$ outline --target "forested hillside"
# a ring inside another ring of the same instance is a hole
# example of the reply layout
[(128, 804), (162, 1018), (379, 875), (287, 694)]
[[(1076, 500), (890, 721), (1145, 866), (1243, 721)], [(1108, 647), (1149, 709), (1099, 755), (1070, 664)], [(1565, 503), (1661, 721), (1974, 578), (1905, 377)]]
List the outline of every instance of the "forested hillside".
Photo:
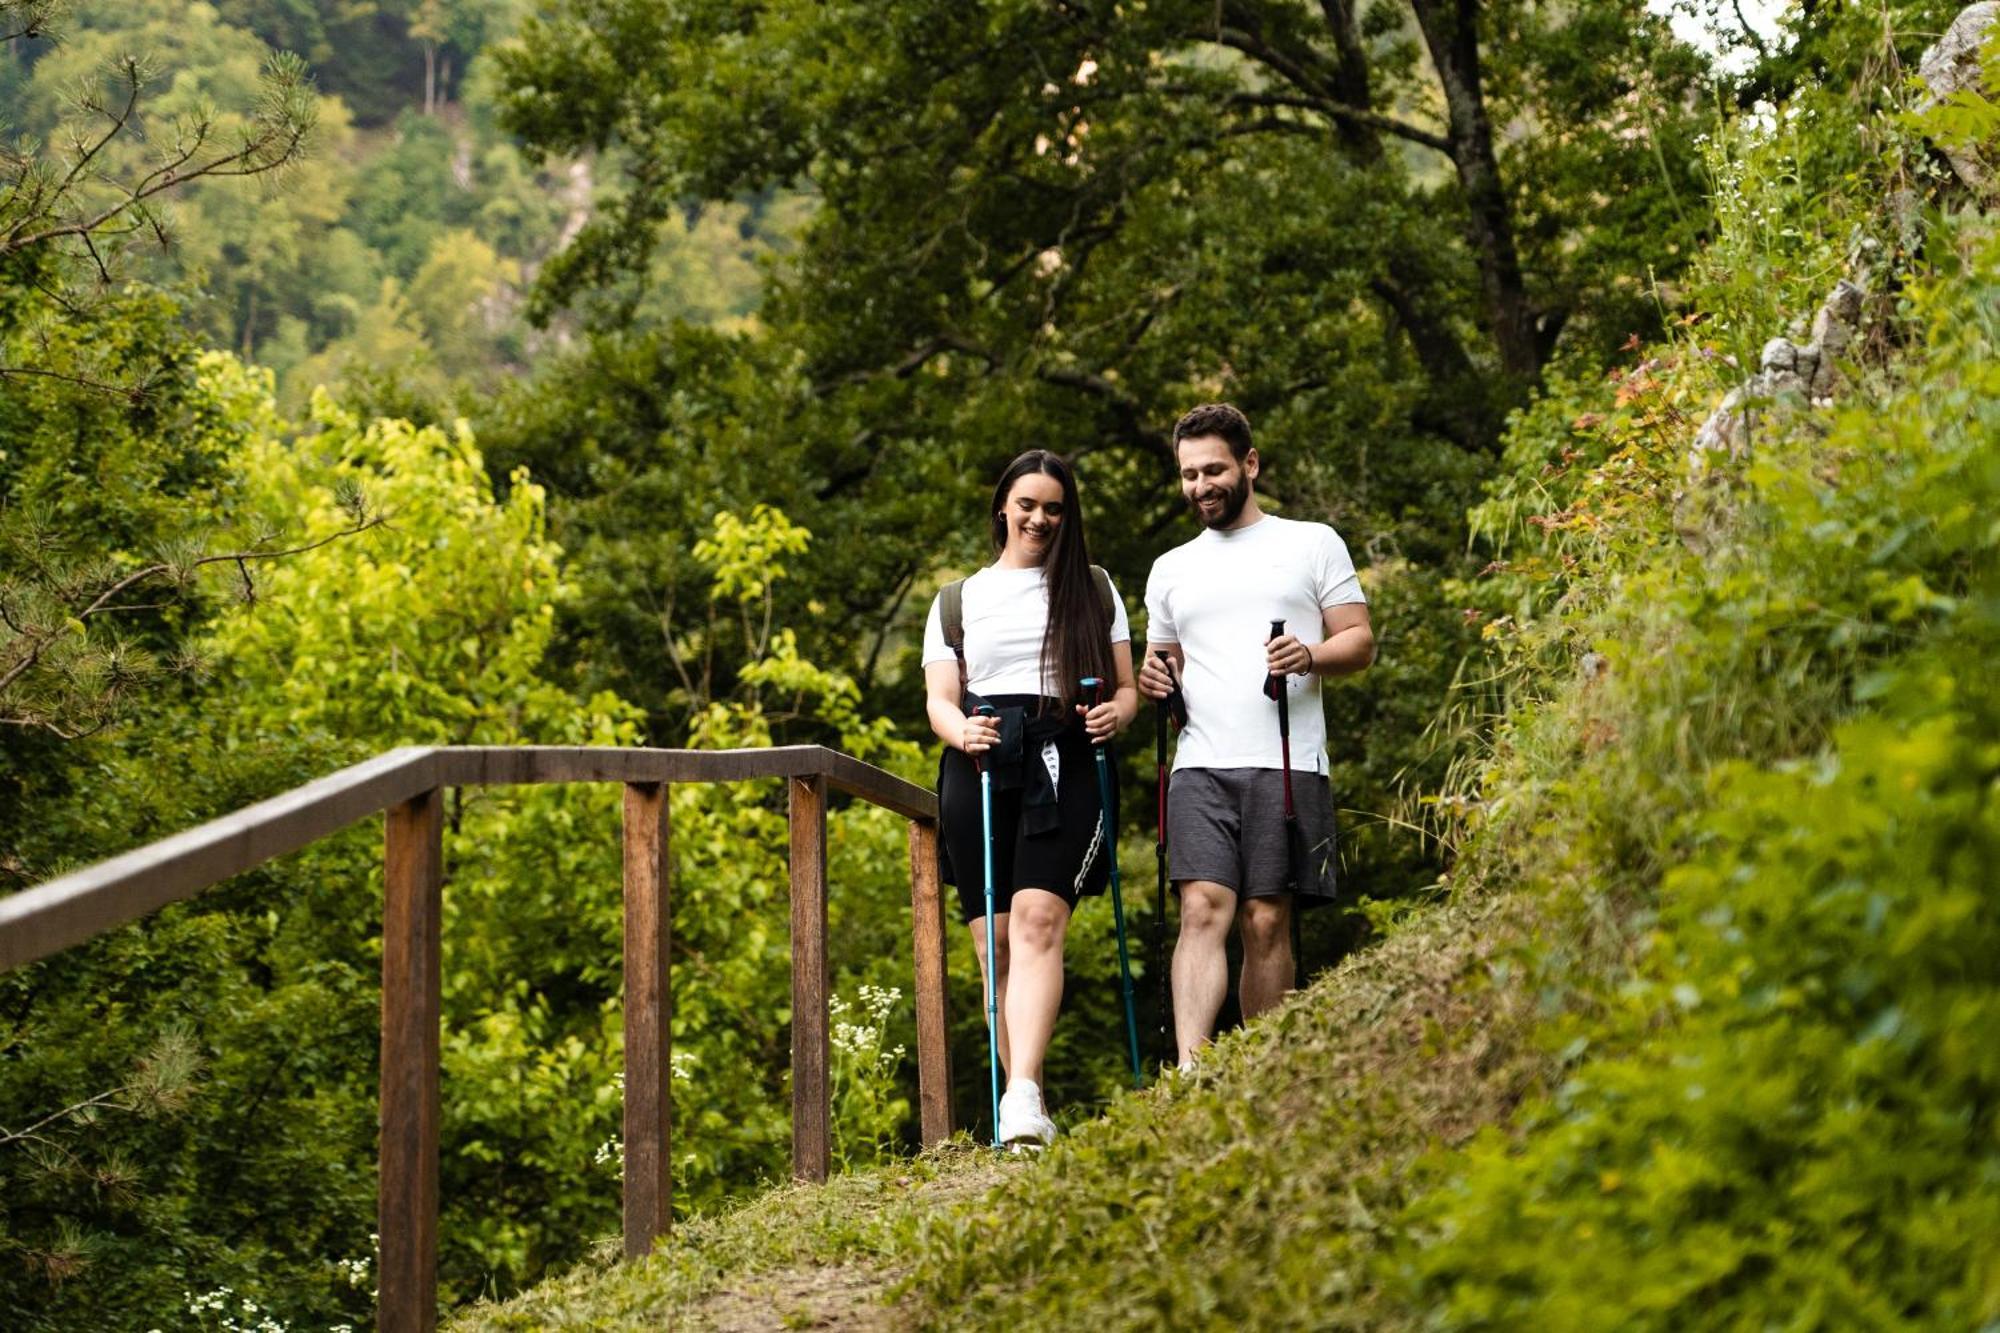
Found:
[[(1931, 106), (1913, 75), (1958, 5), (1794, 6), (1765, 31), (1716, 20), (1698, 43), (1639, 3), (946, 2), (0, 0), (0, 100), (9, 129), (0, 236), (0, 893), (146, 842), (398, 744), (832, 744), (922, 783), (932, 774), (913, 634), (936, 586), (986, 559), (983, 499), (1007, 457), (1040, 444), (1076, 459), (1095, 553), (1134, 603), (1152, 557), (1193, 530), (1172, 482), (1167, 428), (1189, 403), (1228, 397), (1255, 421), (1274, 508), (1336, 524), (1364, 567), (1381, 661), (1327, 696), (1349, 910), (1312, 918), (1313, 988), (1159, 1091), (1125, 1096), (1108, 914), (1080, 914), (1048, 1084), (1073, 1133), (1034, 1167), (900, 1159), (915, 1142), (903, 829), (858, 803), (832, 820), (836, 1158), (848, 1181), (726, 1214), (786, 1171), (789, 974), (783, 793), (675, 788), (675, 1207), (699, 1221), (666, 1257), (468, 1315), (507, 1326), (721, 1321), (747, 1274), (840, 1274), (829, 1308), (868, 1322), (1512, 1326), (1976, 1326), (1997, 1321), (1994, 1170), (1995, 721), (1981, 673), (1992, 654), (2000, 265), (1986, 196), (1946, 161), (1993, 162), (1992, 85)], [(381, 844), (362, 827), (0, 981), (0, 1324), (30, 1329), (367, 1327), (371, 1322)], [(620, 899), (615, 791), (542, 788), (455, 794), (447, 813), (441, 1300), (506, 1298), (582, 1261), (619, 1221)], [(982, 1115), (984, 1047), (970, 957), (954, 939), (960, 1124)], [(1151, 867), (1143, 819), (1126, 829), (1125, 865)]]

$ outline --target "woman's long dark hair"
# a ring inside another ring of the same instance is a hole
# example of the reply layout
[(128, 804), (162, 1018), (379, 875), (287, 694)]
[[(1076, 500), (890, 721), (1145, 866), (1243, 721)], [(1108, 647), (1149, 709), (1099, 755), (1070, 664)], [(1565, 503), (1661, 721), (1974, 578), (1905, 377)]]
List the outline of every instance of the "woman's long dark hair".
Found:
[(1021, 454), (1008, 465), (996, 485), (992, 506), (992, 538), (996, 554), (1005, 549), (1008, 527), (1006, 508), (1012, 487), (1023, 476), (1035, 472), (1057, 479), (1062, 489), (1063, 512), (1044, 565), (1050, 612), (1042, 648), (1043, 673), (1058, 683), (1059, 695), (1066, 703), (1081, 699), (1080, 680), (1090, 675), (1104, 681), (1107, 698), (1115, 683), (1110, 641), (1111, 616), (1098, 592), (1091, 572), (1081, 508), (1072, 470), (1058, 454), (1038, 448)]

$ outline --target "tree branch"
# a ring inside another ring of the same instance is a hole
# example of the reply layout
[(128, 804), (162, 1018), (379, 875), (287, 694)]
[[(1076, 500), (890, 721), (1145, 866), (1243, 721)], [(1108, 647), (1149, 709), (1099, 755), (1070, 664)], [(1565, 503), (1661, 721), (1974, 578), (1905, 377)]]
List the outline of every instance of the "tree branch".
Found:
[[(209, 564), (232, 562), (242, 568), (247, 561), (278, 559), (302, 554), (385, 523), (385, 516), (377, 515), (320, 539), (280, 551), (245, 551), (202, 557), (183, 565), (167, 562), (157, 562), (124, 576), (100, 592), (89, 604), (66, 619), (62, 626), (53, 628), (31, 628), (25, 632), (17, 630), (18, 637), (29, 641), (25, 655), (0, 675), (0, 695), (4, 695), (20, 678), (37, 665), (48, 646), (68, 630), (70, 621), (81, 623), (93, 616), (114, 608), (117, 597), (139, 583), (179, 570), (193, 570)], [(32, 725), (43, 725), (62, 734), (59, 729), (48, 723), (26, 723)]]
[(126, 386), (94, 380), (84, 377), (37, 367), (14, 366), (0, 365), (0, 376), (26, 376), (46, 378), (67, 382), (109, 394), (126, 398), (136, 403), (142, 400), (149, 388), (143, 383)]
[(1448, 155), (1452, 145), (1444, 136), (1380, 113), (1347, 105), (1329, 97), (1256, 92), (1244, 92), (1229, 96), (1228, 105), (1287, 108), (1316, 112), (1343, 123), (1392, 135)]
[[(128, 56), (123, 64), (127, 85), (127, 93), (124, 107), (115, 113), (98, 105), (94, 94), (89, 97), (87, 105), (102, 112), (110, 121), (109, 127), (91, 144), (81, 152), (52, 192), (54, 196), (59, 196), (71, 187), (103, 148), (127, 126), (136, 110), (142, 85), (137, 62)], [(82, 136), (78, 134), (76, 142), (81, 142)]]
[(196, 146), (146, 175), (122, 200), (91, 216), (22, 236), (16, 231), (0, 241), (0, 257), (68, 236), (87, 235), (141, 204), (145, 199), (190, 181), (206, 177), (227, 178), (262, 174), (291, 161), (303, 146), (309, 127), (301, 124), (290, 127), (276, 156), (259, 160), (270, 148), (271, 138), (261, 138), (244, 143), (243, 147), (184, 172), (178, 170), (199, 151), (200, 138)]
[[(188, 563), (184, 568), (191, 570), (211, 564), (226, 562), (236, 564), (241, 569), (248, 561), (278, 559), (302, 554), (381, 525), (385, 520), (385, 516), (377, 515), (353, 526), (314, 541), (280, 551), (246, 551), (201, 557)], [(174, 570), (177, 566), (167, 563), (158, 563), (127, 576), (111, 586), (75, 617), (81, 621), (105, 608), (111, 598), (143, 580)]]
[(1146, 426), (1142, 405), (1110, 381), (1097, 374), (1061, 367), (1038, 367), (1034, 373), (1038, 380), (1051, 385), (1073, 389), (1100, 399), (1115, 415), (1127, 440), (1169, 461), (1174, 459), (1173, 447), (1165, 433)]
[(38, 1137), (36, 1131), (65, 1118), (97, 1106), (114, 1104), (113, 1099), (128, 1091), (126, 1085), (97, 1094), (80, 1102), (52, 1113), (18, 1131), (0, 1131), (0, 1147), (19, 1140)]

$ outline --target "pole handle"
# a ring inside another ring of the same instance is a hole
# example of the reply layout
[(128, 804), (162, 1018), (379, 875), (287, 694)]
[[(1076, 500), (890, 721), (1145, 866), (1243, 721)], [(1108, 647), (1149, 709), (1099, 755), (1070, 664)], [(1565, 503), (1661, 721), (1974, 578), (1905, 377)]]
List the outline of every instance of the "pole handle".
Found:
[[(1280, 674), (1268, 672), (1263, 688), (1265, 696), (1280, 703), (1281, 711), (1281, 722), (1286, 693), (1286, 683)], [(1267, 636), (1266, 644), (1285, 634), (1285, 621), (1280, 618), (1273, 618), (1270, 622), (1270, 630)]]
[(1172, 688), (1167, 697), (1159, 702), (1163, 718), (1179, 730), (1185, 730), (1188, 723), (1188, 710), (1181, 684), (1175, 673), (1171, 656), (1165, 650), (1156, 650), (1154, 655), (1169, 678)]
[[(1082, 677), (1079, 683), (1081, 689), (1089, 700), (1090, 705), (1093, 709), (1103, 703), (1104, 682), (1101, 678), (1093, 676)], [(1093, 745), (1100, 747), (1104, 744), (1103, 740), (1093, 739)]]
[[(973, 708), (973, 715), (986, 718), (997, 717), (997, 710), (993, 705), (982, 700)], [(979, 755), (968, 755), (974, 766), (975, 772), (983, 775), (985, 771), (984, 763)]]

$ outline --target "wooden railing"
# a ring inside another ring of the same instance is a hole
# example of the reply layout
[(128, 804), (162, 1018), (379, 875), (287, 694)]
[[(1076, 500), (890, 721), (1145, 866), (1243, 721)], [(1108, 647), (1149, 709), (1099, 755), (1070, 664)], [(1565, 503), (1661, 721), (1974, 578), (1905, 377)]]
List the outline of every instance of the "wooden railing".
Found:
[(202, 826), (0, 900), (0, 972), (66, 949), (370, 817), (386, 811), (380, 1087), (378, 1308), (384, 1333), (430, 1329), (436, 1317), (443, 788), (580, 781), (624, 783), (624, 1237), (627, 1256), (644, 1255), (670, 1223), (670, 911), (668, 786), (675, 783), (784, 778), (789, 790), (792, 981), (793, 1174), (808, 1181), (826, 1178), (830, 1144), (826, 832), (828, 789), (839, 789), (908, 818), (921, 1137), (927, 1145), (951, 1134), (944, 913), (936, 870), (935, 795), (842, 753), (814, 745), (752, 750), (698, 751), (593, 747), (401, 748)]

